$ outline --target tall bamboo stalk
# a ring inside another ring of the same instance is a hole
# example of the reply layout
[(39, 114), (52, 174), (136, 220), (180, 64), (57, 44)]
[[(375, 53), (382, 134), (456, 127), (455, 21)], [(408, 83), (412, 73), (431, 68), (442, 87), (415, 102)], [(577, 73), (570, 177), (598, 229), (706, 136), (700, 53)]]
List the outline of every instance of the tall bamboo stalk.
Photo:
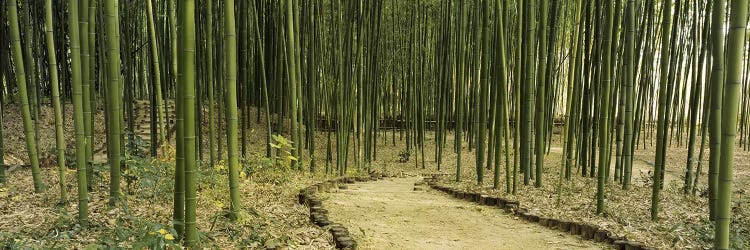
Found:
[(625, 50), (623, 62), (625, 68), (625, 73), (623, 87), (621, 91), (625, 92), (624, 130), (623, 147), (623, 163), (622, 168), (623, 172), (622, 181), (623, 189), (628, 190), (630, 185), (632, 166), (632, 154), (633, 132), (634, 116), (633, 112), (634, 102), (634, 81), (635, 77), (634, 66), (636, 59), (634, 58), (635, 42), (635, 0), (628, 0), (625, 13), (626, 38), (625, 39)]
[(69, 0), (69, 12), (68, 25), (70, 34), (69, 37), (71, 56), (70, 54), (72, 77), (72, 86), (74, 117), (74, 122), (76, 149), (76, 160), (78, 184), (78, 222), (83, 226), (88, 225), (88, 201), (86, 167), (86, 148), (83, 108), (83, 95), (82, 85), (80, 48), (78, 22), (78, 0)]
[[(16, 67), (16, 81), (18, 89), (23, 119), (23, 125), (28, 154), (32, 169), (32, 174), (34, 186), (34, 191), (37, 193), (43, 192), (45, 188), (40, 174), (39, 161), (37, 149), (36, 136), (32, 119), (32, 115), (29, 102), (29, 95), (27, 89), (27, 77), (24, 65), (24, 58), (21, 45), (21, 37), (19, 29), (18, 14), (18, 8), (15, 0), (7, 0), (10, 28), (10, 35), (12, 47), (12, 54)], [(73, 47), (72, 41), (70, 46)]]
[(602, 66), (603, 74), (601, 81), (601, 88), (602, 98), (599, 126), (600, 126), (599, 133), (599, 150), (601, 155), (599, 159), (598, 167), (597, 194), (597, 214), (604, 212), (604, 186), (606, 177), (604, 168), (608, 168), (607, 159), (608, 151), (610, 143), (608, 139), (609, 127), (610, 84), (612, 81), (611, 65), (612, 61), (612, 39), (614, 19), (614, 10), (611, 1), (604, 2), (606, 14), (605, 17), (604, 37), (603, 46), (604, 50), (603, 60), (604, 62)]
[(544, 140), (546, 127), (545, 124), (546, 120), (545, 115), (546, 83), (546, 79), (545, 75), (547, 68), (547, 33), (549, 32), (547, 23), (549, 10), (548, 0), (541, 0), (541, 14), (539, 22), (539, 29), (540, 31), (538, 60), (539, 62), (538, 73), (539, 77), (537, 82), (535, 112), (535, 129), (535, 151), (536, 161), (535, 187), (542, 187), (542, 178), (543, 172), (545, 151)]
[(736, 134), (737, 130), (738, 110), (742, 79), (743, 53), (745, 47), (746, 31), (748, 19), (748, 0), (732, 0), (729, 25), (729, 32), (727, 40), (727, 58), (726, 85), (724, 89), (724, 95), (722, 108), (721, 147), (721, 156), (719, 166), (718, 198), (716, 208), (716, 227), (714, 245), (714, 249), (730, 249), (730, 228), (732, 209), (734, 155)]
[(667, 0), (663, 3), (662, 18), (662, 40), (660, 64), (659, 94), (658, 107), (657, 141), (655, 160), (652, 196), (651, 203), (651, 219), (654, 221), (658, 220), (659, 202), (660, 196), (662, 171), (664, 164), (664, 157), (666, 149), (665, 141), (661, 138), (665, 138), (667, 118), (667, 95), (670, 66), (670, 35), (672, 27), (672, 0)]
[[(180, 60), (178, 72), (181, 95), (177, 97), (182, 99), (183, 111), (183, 130), (184, 170), (184, 235), (185, 245), (189, 248), (193, 248), (197, 247), (198, 239), (196, 220), (196, 210), (197, 204), (196, 200), (197, 188), (196, 184), (197, 174), (197, 157), (196, 152), (197, 148), (196, 137), (196, 111), (195, 98), (196, 94), (195, 73), (195, 50), (196, 46), (195, 23), (195, 0), (181, 0), (179, 7), (179, 38)], [(233, 9), (233, 4), (226, 7)], [(230, 15), (234, 13), (224, 13)], [(236, 148), (236, 139), (234, 146)]]
[(60, 89), (58, 79), (57, 64), (54, 39), (52, 11), (52, 0), (45, 0), (45, 28), (47, 48), (49, 63), (50, 82), (52, 91), (52, 100), (54, 108), (55, 131), (56, 151), (60, 191), (60, 202), (63, 204), (67, 204), (67, 191), (66, 182), (67, 170), (65, 164), (65, 149), (66, 147), (64, 137), (62, 111), (60, 100)]
[[(153, 69), (153, 78), (154, 92), (156, 103), (156, 107), (152, 107), (153, 109), (157, 109), (158, 121), (159, 141), (166, 143), (166, 137), (165, 114), (166, 106), (162, 98), (161, 77), (161, 73), (158, 49), (158, 43), (156, 35), (154, 20), (154, 14), (152, 4), (152, 0), (147, 0), (148, 23), (149, 41), (151, 49), (151, 58)], [(159, 144), (158, 142), (152, 142), (152, 147), (153, 147)], [(212, 5), (209, 1), (208, 6)], [(210, 41), (212, 39), (206, 39)]]
[(121, 71), (120, 56), (119, 13), (117, 6), (118, 1), (114, 0), (105, 2), (105, 17), (107, 41), (107, 56), (108, 61), (107, 68), (108, 72), (107, 97), (107, 108), (109, 124), (107, 144), (109, 167), (110, 165), (109, 205), (114, 206), (119, 201), (120, 193), (120, 175), (121, 161), (120, 156), (122, 148), (120, 131), (121, 129), (119, 114), (121, 114), (120, 103), (120, 75)]
[[(225, 0), (224, 5), (224, 23), (225, 31), (224, 38), (225, 48), (224, 55), (226, 71), (225, 78), (226, 95), (227, 129), (228, 148), (229, 170), (230, 206), (230, 218), (236, 219), (241, 206), (240, 202), (239, 187), (239, 173), (240, 169), (239, 162), (238, 136), (237, 91), (237, 44), (234, 8), (234, 0)], [(186, 19), (186, 23), (191, 19)], [(190, 77), (185, 80), (189, 81)]]
[(718, 195), (719, 169), (720, 167), (722, 131), (722, 108), (724, 88), (725, 83), (724, 56), (725, 43), (724, 36), (725, 30), (726, 0), (716, 0), (713, 4), (711, 27), (711, 50), (712, 48), (711, 56), (713, 59), (711, 73), (710, 104), (709, 131), (709, 164), (708, 177), (709, 199), (709, 218), (716, 221)]
[(456, 67), (456, 89), (455, 106), (456, 110), (455, 135), (454, 144), (455, 142), (456, 162), (456, 176), (455, 181), (460, 183), (461, 179), (462, 133), (463, 131), (464, 101), (464, 67), (465, 55), (464, 36), (466, 23), (467, 9), (465, 2), (465, 0), (460, 0), (460, 11), (458, 32), (457, 41), (457, 54), (458, 61)]

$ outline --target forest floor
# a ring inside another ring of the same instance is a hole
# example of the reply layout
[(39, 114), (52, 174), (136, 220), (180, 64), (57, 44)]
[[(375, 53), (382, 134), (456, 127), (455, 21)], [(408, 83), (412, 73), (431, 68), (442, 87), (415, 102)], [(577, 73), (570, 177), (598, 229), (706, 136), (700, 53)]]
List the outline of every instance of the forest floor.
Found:
[[(461, 182), (454, 182), (457, 164), (452, 131), (447, 134), (443, 161), (439, 170), (436, 162), (434, 132), (426, 131), (424, 158), (412, 147), (409, 162), (400, 162), (399, 154), (406, 151), (405, 140), (401, 140), (401, 133), (388, 130), (378, 132), (376, 159), (370, 165), (371, 170), (385, 173), (443, 174), (442, 184), (517, 200), (537, 215), (595, 224), (616, 234), (662, 249), (707, 249), (711, 247), (713, 227), (708, 218), (707, 184), (708, 149), (706, 149), (696, 196), (681, 194), (687, 152), (685, 138), (680, 146), (676, 141), (668, 148), (664, 189), (660, 201), (659, 222), (652, 222), (649, 215), (654, 148), (649, 139), (634, 152), (633, 189), (624, 192), (613, 180), (607, 187), (604, 214), (595, 214), (595, 178), (580, 177), (581, 169), (575, 167), (573, 180), (565, 183), (559, 206), (557, 187), (562, 152), (558, 134), (554, 134), (549, 154), (545, 158), (542, 188), (523, 185), (522, 174), (518, 172), (519, 182), (517, 195), (506, 194), (504, 188), (492, 190), (492, 171), (485, 171), (484, 184), (477, 186), (475, 154), (464, 141), (462, 151)], [(130, 247), (143, 241), (166, 236), (157, 232), (162, 228), (170, 229), (172, 214), (173, 150), (168, 147), (155, 159), (133, 155), (128, 158), (129, 171), (122, 183), (126, 198), (118, 210), (107, 207), (109, 177), (107, 164), (95, 164), (95, 186), (89, 194), (90, 226), (84, 229), (76, 225), (77, 207), (74, 161), (68, 156), (67, 185), (67, 204), (60, 206), (58, 176), (53, 153), (55, 149), (52, 110), (48, 105), (41, 108), (39, 142), (43, 179), (49, 191), (34, 195), (30, 168), (17, 166), (28, 163), (20, 113), (13, 105), (6, 105), (3, 124), (6, 164), (11, 165), (8, 184), (0, 187), (0, 246), (29, 246), (39, 248), (82, 248), (89, 245)], [(223, 162), (210, 166), (205, 148), (198, 178), (198, 224), (203, 246), (220, 249), (282, 247), (302, 249), (333, 249), (331, 235), (309, 222), (307, 209), (295, 202), (295, 195), (301, 188), (328, 178), (321, 173), (326, 164), (327, 132), (319, 131), (315, 136), (317, 174), (312, 174), (272, 164), (272, 160), (265, 157), (266, 131), (262, 117), (259, 124), (255, 122), (256, 109), (250, 109), (251, 121), (247, 133), (248, 151), (243, 162), (241, 189), (243, 213), (240, 222), (234, 223), (225, 217), (228, 201), (226, 166)], [(738, 148), (735, 155), (732, 231), (732, 244), (737, 249), (750, 248), (750, 198), (747, 194), (750, 183), (750, 152)], [(435, 195), (436, 206), (466, 213), (474, 220), (502, 221), (489, 208), (478, 211), (472, 205)], [(106, 154), (103, 116), (100, 111), (95, 120), (95, 150), (101, 155)], [(354, 160), (358, 152), (350, 150), (349, 175), (366, 172)], [(502, 225), (488, 223), (477, 226), (487, 226), (488, 238), (500, 238)], [(73, 143), (72, 119), (65, 119), (65, 138), (70, 150)], [(386, 210), (368, 223), (386, 222), (390, 216), (398, 217), (398, 211)], [(366, 233), (363, 246), (380, 247), (373, 233)], [(506, 217), (509, 226), (536, 227)], [(207, 123), (202, 125), (204, 148), (208, 146)], [(409, 243), (392, 237), (390, 243), (407, 247)], [(505, 188), (504, 154), (500, 185)], [(373, 200), (379, 192), (370, 192), (364, 197)], [(399, 187), (384, 185), (384, 196), (389, 196), (387, 189)], [(71, 117), (71, 105), (66, 105), (66, 117)], [(393, 227), (408, 227), (409, 223), (398, 223)], [(380, 190), (375, 187), (363, 186), (359, 189)], [(305, 154), (301, 159), (309, 163), (310, 156)], [(353, 210), (350, 214), (371, 212)], [(217, 135), (226, 135), (225, 131), (217, 131)], [(347, 191), (336, 195), (347, 197)], [(351, 228), (356, 237), (358, 228)], [(334, 149), (331, 158), (337, 159)], [(335, 220), (337, 211), (330, 216)]]
[[(662, 249), (711, 249), (714, 235), (713, 223), (709, 219), (707, 180), (708, 158), (708, 144), (705, 149), (701, 172), (695, 195), (682, 194), (687, 156), (687, 140), (683, 137), (680, 145), (676, 137), (667, 151), (665, 181), (659, 203), (659, 219), (656, 223), (650, 219), (654, 146), (649, 139), (641, 143), (634, 153), (631, 189), (626, 191), (610, 177), (605, 189), (605, 210), (601, 215), (596, 215), (596, 178), (581, 177), (582, 168), (573, 167), (573, 179), (563, 182), (562, 196), (558, 190), (561, 161), (561, 146), (559, 134), (555, 134), (544, 162), (543, 183), (541, 188), (534, 187), (534, 179), (527, 185), (523, 184), (523, 173), (517, 173), (517, 194), (506, 193), (506, 177), (504, 152), (501, 159), (500, 189), (492, 189), (494, 171), (485, 169), (483, 184), (477, 184), (476, 159), (476, 150), (470, 150), (466, 141), (462, 147), (462, 177), (460, 182), (455, 182), (456, 164), (452, 131), (447, 134), (442, 168), (436, 171), (434, 139), (433, 131), (426, 135), (425, 160), (423, 168), (420, 152), (412, 153), (409, 163), (393, 163), (376, 165), (387, 169), (407, 169), (424, 174), (441, 173), (444, 177), (440, 179), (443, 185), (519, 201), (537, 215), (572, 221), (590, 223), (629, 239), (643, 242), (650, 246)], [(731, 231), (730, 239), (733, 249), (750, 249), (750, 197), (747, 192), (750, 187), (750, 152), (737, 147), (735, 157)], [(386, 147), (378, 155), (393, 155), (392, 148)], [(614, 172), (615, 159), (614, 153), (611, 168)], [(509, 162), (513, 164), (513, 153)], [(390, 137), (387, 144), (391, 146)]]
[[(0, 248), (23, 249), (81, 249), (94, 246), (102, 248), (132, 248), (144, 244), (173, 244), (172, 213), (174, 176), (174, 149), (170, 147), (160, 148), (160, 156), (156, 158), (147, 157), (148, 148), (137, 146), (138, 153), (128, 155), (125, 159), (128, 169), (123, 172), (122, 186), (125, 199), (114, 209), (108, 206), (109, 168), (106, 163), (104, 121), (101, 112), (95, 119), (95, 155), (93, 191), (89, 192), (89, 227), (83, 228), (77, 224), (77, 190), (73, 143), (72, 119), (65, 119), (65, 136), (68, 147), (66, 179), (67, 200), (61, 204), (58, 171), (53, 153), (55, 149), (53, 112), (49, 106), (43, 106), (40, 113), (39, 143), (42, 179), (48, 190), (38, 194), (34, 193), (31, 171), (29, 167), (20, 113), (14, 105), (6, 105), (3, 123), (3, 140), (5, 148), (5, 163), (10, 166), (7, 185), (0, 185)], [(284, 247), (299, 249), (334, 249), (333, 240), (328, 232), (310, 223), (308, 209), (295, 201), (300, 189), (328, 178), (320, 174), (312, 175), (306, 172), (290, 170), (288, 166), (275, 166), (265, 156), (265, 138), (263, 132), (253, 130), (247, 132), (251, 140), (248, 154), (244, 160), (239, 187), (242, 199), (240, 217), (237, 222), (231, 222), (226, 216), (229, 204), (227, 165), (222, 161), (213, 166), (209, 166), (206, 153), (198, 173), (197, 222), (201, 245), (208, 249), (258, 249)], [(65, 117), (72, 117), (71, 105), (67, 105)]]
[(348, 227), (361, 249), (606, 249), (606, 246), (589, 241), (538, 225), (527, 223), (497, 208), (482, 206), (461, 200), (457, 200), (435, 190), (413, 191), (414, 183), (422, 178), (416, 177), (387, 179), (379, 181), (351, 184), (347, 188), (324, 196), (326, 207), (330, 213), (329, 218)]

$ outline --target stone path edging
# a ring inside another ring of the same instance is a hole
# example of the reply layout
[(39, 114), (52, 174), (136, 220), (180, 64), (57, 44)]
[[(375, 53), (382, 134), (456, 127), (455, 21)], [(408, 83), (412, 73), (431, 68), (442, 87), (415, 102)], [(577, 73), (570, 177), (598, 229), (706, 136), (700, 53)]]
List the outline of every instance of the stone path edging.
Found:
[(312, 223), (322, 228), (326, 228), (332, 235), (337, 249), (356, 249), (356, 241), (350, 236), (348, 228), (341, 224), (330, 221), (328, 217), (328, 210), (324, 208), (322, 201), (316, 194), (328, 192), (335, 189), (344, 189), (348, 188), (345, 184), (352, 184), (356, 182), (365, 182), (375, 180), (380, 180), (385, 177), (381, 174), (372, 174), (368, 177), (361, 176), (353, 177), (341, 177), (314, 184), (300, 190), (298, 197), (298, 202), (310, 208), (310, 218)]
[(424, 178), (424, 183), (419, 182), (415, 183), (415, 190), (426, 183), (433, 189), (441, 191), (457, 199), (461, 199), (483, 205), (497, 207), (503, 210), (507, 213), (513, 214), (528, 222), (537, 223), (548, 228), (553, 229), (573, 235), (579, 235), (586, 240), (591, 240), (612, 245), (615, 249), (624, 250), (651, 250), (656, 248), (647, 246), (641, 242), (628, 240), (625, 237), (617, 236), (606, 230), (598, 228), (598, 226), (586, 223), (571, 221), (567, 221), (559, 219), (540, 216), (530, 212), (528, 208), (521, 206), (519, 201), (508, 200), (502, 197), (484, 195), (478, 192), (467, 192), (463, 190), (445, 186), (438, 183), (439, 174)]

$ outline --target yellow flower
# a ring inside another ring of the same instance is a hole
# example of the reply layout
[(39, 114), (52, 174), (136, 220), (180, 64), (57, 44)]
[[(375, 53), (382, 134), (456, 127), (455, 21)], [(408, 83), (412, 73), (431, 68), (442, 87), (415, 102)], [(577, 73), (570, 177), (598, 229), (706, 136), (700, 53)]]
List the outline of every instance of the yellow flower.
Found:
[(219, 172), (225, 169), (225, 167), (220, 161), (220, 163), (214, 166), (215, 171)]
[(169, 232), (163, 228), (158, 231), (158, 232), (163, 235), (165, 235)]
[(246, 173), (244, 171), (240, 171), (239, 177), (243, 179), (246, 178)]
[(175, 239), (173, 235), (169, 233), (168, 233), (163, 237), (167, 240), (173, 240)]
[(220, 201), (216, 201), (215, 200), (214, 205), (220, 209), (224, 208), (224, 204)]

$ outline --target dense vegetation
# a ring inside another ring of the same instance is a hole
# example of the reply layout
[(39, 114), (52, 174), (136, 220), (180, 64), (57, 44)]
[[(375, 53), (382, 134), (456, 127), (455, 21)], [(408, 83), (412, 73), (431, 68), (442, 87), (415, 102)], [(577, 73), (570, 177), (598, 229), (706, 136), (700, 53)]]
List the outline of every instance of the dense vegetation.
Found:
[[(455, 152), (455, 181), (460, 182), (465, 171), (464, 147), (474, 151), (476, 185), (485, 185), (485, 171), (491, 174), (493, 188), (516, 196), (521, 184), (542, 188), (548, 180), (555, 180), (558, 204), (566, 196), (567, 185), (580, 176), (596, 179), (596, 215), (607, 212), (607, 187), (632, 188), (634, 150), (653, 146), (650, 220), (659, 221), (669, 147), (687, 148), (681, 191), (686, 196), (698, 196), (706, 184), (709, 218), (715, 225), (714, 248), (732, 248), (733, 203), (735, 151), (750, 149), (750, 60), (747, 56), (748, 0), (620, 0), (436, 1), (360, 0), (206, 1), (184, 0), (78, 0), (58, 1), (4, 0), (0, 12), (0, 110), (13, 106), (22, 112), (24, 140), (35, 193), (46, 192), (40, 160), (48, 149), (39, 147), (42, 106), (54, 108), (55, 159), (59, 180), (59, 202), (76, 209), (78, 225), (89, 227), (89, 195), (101, 180), (109, 184), (108, 207), (124, 207), (122, 182), (131, 185), (135, 152), (147, 148), (143, 158), (164, 159), (174, 167), (170, 179), (173, 208), (172, 226), (176, 239), (189, 248), (200, 244), (196, 213), (202, 166), (226, 166), (227, 214), (232, 222), (243, 218), (241, 181), (253, 147), (264, 147), (264, 157), (296, 171), (329, 177), (371, 172), (382, 147), (397, 147), (397, 133), (405, 162), (414, 157), (415, 168), (426, 168), (426, 162), (436, 162), (436, 171), (445, 170), (444, 157)], [(74, 159), (67, 152), (65, 120), (74, 120)], [(141, 132), (137, 102), (147, 100), (149, 130)], [(108, 176), (95, 175), (95, 155), (105, 151)], [(562, 146), (559, 164), (544, 164), (554, 141)], [(96, 134), (96, 114), (104, 115), (106, 134)], [(0, 166), (0, 182), (12, 186), (15, 180), (6, 177), (7, 163)], [(250, 139), (255, 127), (262, 131), (265, 141), (255, 145)], [(75, 167), (75, 186), (67, 186), (66, 168)], [(2, 142), (8, 138), (0, 129), (0, 163), (4, 163)], [(106, 149), (96, 149), (98, 137), (106, 138)], [(545, 175), (549, 167), (559, 167), (558, 176)], [(71, 194), (76, 197), (76, 206), (65, 204)], [(451, 132), (455, 148), (446, 147)], [(64, 111), (72, 104), (72, 115)]]

